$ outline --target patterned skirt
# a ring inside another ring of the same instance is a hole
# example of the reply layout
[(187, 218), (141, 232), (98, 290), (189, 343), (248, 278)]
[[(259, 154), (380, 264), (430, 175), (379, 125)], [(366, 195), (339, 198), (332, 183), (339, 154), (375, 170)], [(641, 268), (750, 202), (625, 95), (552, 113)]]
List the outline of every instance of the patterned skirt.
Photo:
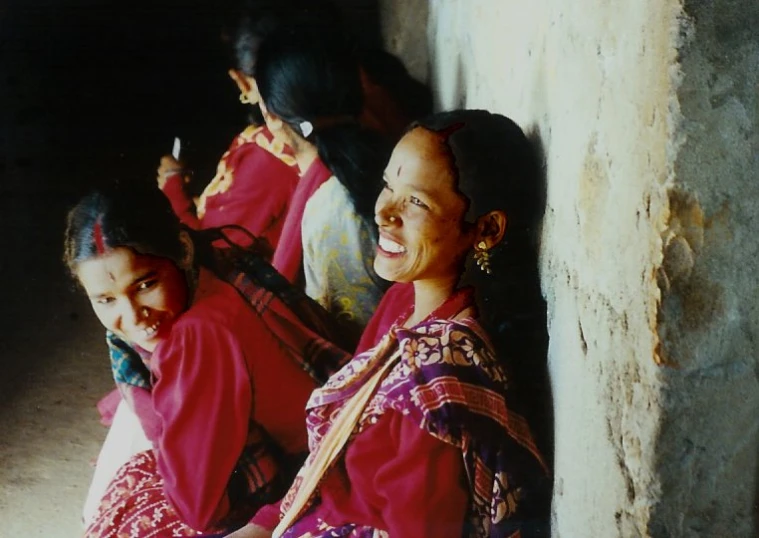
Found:
[(209, 536), (188, 527), (180, 519), (165, 497), (163, 491), (163, 481), (157, 470), (156, 459), (152, 449), (137, 454), (121, 467), (105, 492), (92, 522), (85, 532), (85, 538), (152, 538), (202, 536)]

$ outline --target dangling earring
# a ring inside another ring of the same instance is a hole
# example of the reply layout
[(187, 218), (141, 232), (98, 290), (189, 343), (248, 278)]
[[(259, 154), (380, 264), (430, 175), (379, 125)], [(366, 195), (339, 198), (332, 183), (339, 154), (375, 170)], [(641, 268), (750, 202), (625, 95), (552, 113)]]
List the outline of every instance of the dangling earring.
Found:
[(488, 274), (492, 274), (492, 271), (490, 267), (490, 254), (487, 248), (487, 244), (483, 241), (480, 241), (475, 247), (475, 251), (474, 258), (477, 264), (481, 270)]
[(246, 104), (250, 104), (250, 99), (247, 93), (240, 92), (239, 99), (241, 103)]

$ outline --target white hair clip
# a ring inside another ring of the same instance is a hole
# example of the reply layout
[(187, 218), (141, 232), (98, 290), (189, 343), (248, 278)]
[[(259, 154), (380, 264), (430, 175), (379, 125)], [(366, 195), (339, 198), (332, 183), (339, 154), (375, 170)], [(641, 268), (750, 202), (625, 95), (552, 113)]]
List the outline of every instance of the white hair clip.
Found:
[(314, 129), (313, 125), (310, 121), (306, 120), (303, 121), (299, 123), (299, 127), (304, 138), (308, 138), (311, 133), (312, 133)]

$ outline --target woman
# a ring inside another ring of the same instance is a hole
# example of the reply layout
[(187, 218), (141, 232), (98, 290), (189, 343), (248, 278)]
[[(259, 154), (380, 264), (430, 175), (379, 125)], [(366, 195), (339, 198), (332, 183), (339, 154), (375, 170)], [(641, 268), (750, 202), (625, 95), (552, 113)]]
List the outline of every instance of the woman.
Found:
[(376, 225), (373, 221), (373, 203), (381, 187), (381, 175), (390, 151), (387, 139), (377, 132), (364, 127), (359, 123), (364, 101), (357, 60), (344, 40), (338, 36), (315, 34), (302, 29), (296, 32), (282, 31), (263, 42), (256, 58), (255, 78), (261, 98), (260, 105), (267, 125), (275, 138), (293, 149), (301, 174), (284, 226), (281, 240), (273, 258), (273, 266), (295, 284), (303, 283), (307, 294), (335, 315), (349, 333), (357, 339), (384, 292), (387, 284), (373, 271), (372, 260), (376, 239)]
[[(285, 490), (307, 447), (302, 408), (317, 382), (304, 370), (297, 347), (270, 329), (269, 311), (283, 315), (277, 298), (249, 282), (233, 288), (205, 267), (214, 265), (208, 242), (181, 226), (160, 193), (119, 189), (87, 196), (69, 213), (65, 241), (65, 262), (87, 294), (112, 346), (122, 353), (112, 353), (114, 376), (121, 386), (130, 388), (128, 399), (154, 449), (136, 454), (120, 469), (102, 499), (86, 536), (114, 536), (197, 535), (199, 530), (230, 531), (247, 521), (260, 506), (277, 500)], [(324, 341), (312, 339), (300, 347), (334, 352)], [(253, 309), (243, 294), (263, 296)], [(288, 318), (286, 325), (291, 328), (298, 322)]]
[[(513, 247), (526, 246), (536, 207), (527, 197), (536, 184), (531, 149), (521, 130), (510, 119), (483, 111), (458, 111), (439, 114), (413, 126), (396, 146), (385, 172), (385, 187), (374, 206), (380, 236), (374, 268), (384, 279), (413, 285), (413, 305), (402, 313), (377, 346), (360, 354), (311, 395), (308, 406), (310, 456), (281, 504), (279, 516), (272, 507), (263, 508), (248, 526), (233, 534), (234, 538), (271, 536), (296, 537), (368, 536), (417, 537), (502, 537), (530, 535), (545, 506), (546, 469), (525, 420), (512, 410), (504, 359), (492, 348), (481, 319), (495, 329), (508, 320), (498, 318), (498, 313), (509, 312), (508, 298), (490, 296), (488, 302), (475, 301), (475, 291), (488, 293), (492, 279), (510, 279), (510, 272), (497, 274), (499, 257), (520, 255)], [(462, 276), (479, 287), (459, 286)], [(470, 253), (476, 262), (465, 265)]]
[[(175, 212), (184, 224), (194, 229), (204, 229), (233, 224), (240, 226), (255, 236), (266, 241), (272, 251), (277, 246), (291, 197), (298, 180), (295, 160), (289, 148), (274, 139), (264, 123), (258, 107), (259, 97), (253, 77), (256, 51), (262, 40), (278, 25), (282, 24), (280, 13), (264, 3), (240, 19), (232, 45), (236, 67), (227, 71), (240, 92), (239, 100), (248, 107), (250, 124), (237, 136), (219, 161), (216, 174), (204, 189), (196, 204), (186, 192), (186, 172), (179, 161), (169, 155), (162, 157), (157, 176), (158, 185), (170, 201)], [(248, 237), (242, 232), (230, 232), (230, 236), (238, 242), (247, 243)]]

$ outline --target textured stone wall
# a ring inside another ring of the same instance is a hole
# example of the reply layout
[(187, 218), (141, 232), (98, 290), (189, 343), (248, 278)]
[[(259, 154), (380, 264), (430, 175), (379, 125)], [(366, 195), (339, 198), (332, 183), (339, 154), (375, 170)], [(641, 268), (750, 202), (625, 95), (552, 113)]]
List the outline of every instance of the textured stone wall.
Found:
[(545, 150), (548, 195), (541, 250), (541, 275), (549, 312), (549, 361), (555, 413), (555, 478), (553, 532), (556, 537), (715, 536), (752, 536), (753, 504), (756, 493), (759, 411), (757, 376), (757, 230), (757, 81), (756, 0), (681, 3), (674, 0), (641, 0), (637, 2), (534, 0), (528, 4), (507, 0), (383, 0), (386, 45), (427, 76), (434, 89), (438, 108), (479, 107), (507, 114), (540, 140)]
[(660, 278), (662, 301), (658, 327), (662, 359), (673, 367), (663, 369), (665, 386), (662, 429), (656, 452), (656, 469), (661, 485), (663, 501), (654, 512), (651, 530), (655, 536), (715, 536), (746, 537), (759, 535), (757, 500), (759, 493), (759, 152), (759, 3), (753, 0), (684, 1), (679, 56), (681, 82), (676, 91), (682, 117), (676, 134), (682, 141), (675, 162), (675, 184), (670, 194), (670, 221), (663, 235), (664, 257)]

